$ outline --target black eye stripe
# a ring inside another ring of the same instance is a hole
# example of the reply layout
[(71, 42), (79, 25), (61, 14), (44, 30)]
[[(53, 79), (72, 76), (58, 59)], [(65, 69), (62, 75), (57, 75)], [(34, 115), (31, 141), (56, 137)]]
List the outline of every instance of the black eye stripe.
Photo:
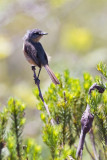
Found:
[(32, 34), (34, 35), (40, 35), (40, 33), (38, 32), (34, 33)]

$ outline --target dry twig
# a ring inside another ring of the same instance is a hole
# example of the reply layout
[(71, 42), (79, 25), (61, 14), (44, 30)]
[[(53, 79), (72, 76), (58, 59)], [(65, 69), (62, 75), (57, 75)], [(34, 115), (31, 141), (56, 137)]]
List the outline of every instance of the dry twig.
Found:
[[(90, 113), (90, 107), (88, 103), (86, 109), (84, 112), (81, 119), (81, 131), (79, 143), (77, 150), (77, 157), (80, 157), (82, 160), (82, 153), (85, 140), (86, 134), (90, 131), (92, 127), (92, 124), (94, 117), (95, 116)], [(91, 95), (92, 91), (96, 89), (97, 89), (99, 93), (103, 93), (105, 91), (105, 87), (103, 86), (101, 86), (96, 83), (95, 83), (90, 87), (89, 91), (89, 95)], [(98, 158), (95, 145), (94, 138), (92, 134), (92, 132), (90, 132), (91, 136), (91, 140), (94, 152), (95, 160), (98, 160)], [(93, 160), (94, 160), (94, 159), (90, 152), (89, 152), (91, 157), (92, 157)]]
[(87, 104), (86, 110), (84, 112), (81, 119), (81, 131), (79, 143), (77, 150), (77, 157), (81, 157), (82, 159), (82, 153), (85, 140), (86, 134), (88, 133), (92, 126), (92, 124), (94, 117), (90, 112), (90, 106)]
[[(35, 66), (32, 66), (32, 68), (34, 75), (34, 80), (36, 85), (37, 85), (39, 92), (39, 96), (41, 99), (43, 103), (47, 113), (50, 119), (51, 116), (47, 105), (44, 100), (40, 87), (40, 81), (36, 75), (35, 69), (36, 70)], [(55, 120), (51, 119), (51, 124), (54, 125), (54, 121)]]

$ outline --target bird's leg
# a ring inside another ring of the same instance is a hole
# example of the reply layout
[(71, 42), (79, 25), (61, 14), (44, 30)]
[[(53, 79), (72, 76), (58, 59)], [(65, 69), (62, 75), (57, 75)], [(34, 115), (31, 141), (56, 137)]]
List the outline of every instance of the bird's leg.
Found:
[(31, 66), (32, 69), (34, 74), (33, 77), (34, 75), (35, 84), (39, 84), (40, 82), (40, 81), (36, 75), (36, 71), (35, 73), (36, 69), (35, 66)]
[(41, 72), (41, 68), (40, 67), (37, 78), (39, 78), (40, 72)]

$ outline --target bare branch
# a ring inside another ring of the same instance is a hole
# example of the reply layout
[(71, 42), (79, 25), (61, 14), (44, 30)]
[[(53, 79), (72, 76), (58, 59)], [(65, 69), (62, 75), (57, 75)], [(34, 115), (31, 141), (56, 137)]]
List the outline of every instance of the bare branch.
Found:
[[(36, 75), (35, 69), (36, 70), (35, 66), (32, 66), (32, 68), (34, 75), (35, 84), (37, 85), (39, 92), (39, 96), (41, 99), (43, 103), (49, 117), (50, 118), (51, 117), (48, 107), (43, 98), (42, 93), (40, 87), (40, 81)], [(51, 124), (54, 125), (54, 121), (55, 120), (51, 119)]]
[[(94, 120), (94, 114), (93, 116), (90, 112), (90, 107), (88, 103), (85, 111), (82, 116), (81, 120), (81, 124), (82, 128), (81, 126), (81, 131), (79, 143), (77, 151), (77, 157), (81, 157), (82, 160), (82, 156), (83, 146), (85, 141), (85, 137), (87, 133), (88, 133), (92, 126), (93, 118)], [(105, 90), (105, 86), (101, 86), (96, 83), (95, 83), (90, 87), (89, 91), (89, 95), (91, 95), (91, 92), (96, 89), (97, 89), (99, 93), (103, 93)], [(91, 135), (91, 140), (93, 148), (95, 159), (98, 160), (98, 158), (95, 146), (94, 138), (95, 137)], [(93, 157), (89, 151), (88, 151), (90, 154), (93, 160)]]
[(81, 131), (79, 143), (77, 150), (77, 155), (76, 153), (77, 157), (81, 157), (82, 159), (82, 154), (85, 138), (86, 134), (88, 133), (92, 126), (92, 124), (94, 117), (90, 112), (90, 106), (87, 104), (86, 110), (84, 112), (81, 119)]
[(89, 92), (90, 95), (92, 91), (93, 90), (97, 89), (99, 93), (103, 93), (105, 91), (105, 87), (103, 85), (103, 87), (99, 85), (96, 83), (95, 83), (90, 87)]

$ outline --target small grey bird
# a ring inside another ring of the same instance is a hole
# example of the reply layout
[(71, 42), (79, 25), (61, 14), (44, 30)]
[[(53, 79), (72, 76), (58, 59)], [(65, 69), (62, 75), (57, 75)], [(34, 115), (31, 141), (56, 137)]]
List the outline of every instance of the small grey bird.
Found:
[(28, 30), (24, 37), (24, 41), (23, 48), (24, 54), (28, 62), (33, 66), (38, 66), (40, 68), (39, 71), (38, 78), (42, 67), (42, 66), (45, 67), (45, 68), (49, 75), (52, 81), (55, 85), (59, 84), (59, 80), (58, 80), (53, 72), (49, 67), (48, 60), (48, 58), (40, 42), (39, 41), (42, 37), (43, 35), (47, 35), (48, 33), (43, 32), (39, 29), (33, 29), (29, 31)]

